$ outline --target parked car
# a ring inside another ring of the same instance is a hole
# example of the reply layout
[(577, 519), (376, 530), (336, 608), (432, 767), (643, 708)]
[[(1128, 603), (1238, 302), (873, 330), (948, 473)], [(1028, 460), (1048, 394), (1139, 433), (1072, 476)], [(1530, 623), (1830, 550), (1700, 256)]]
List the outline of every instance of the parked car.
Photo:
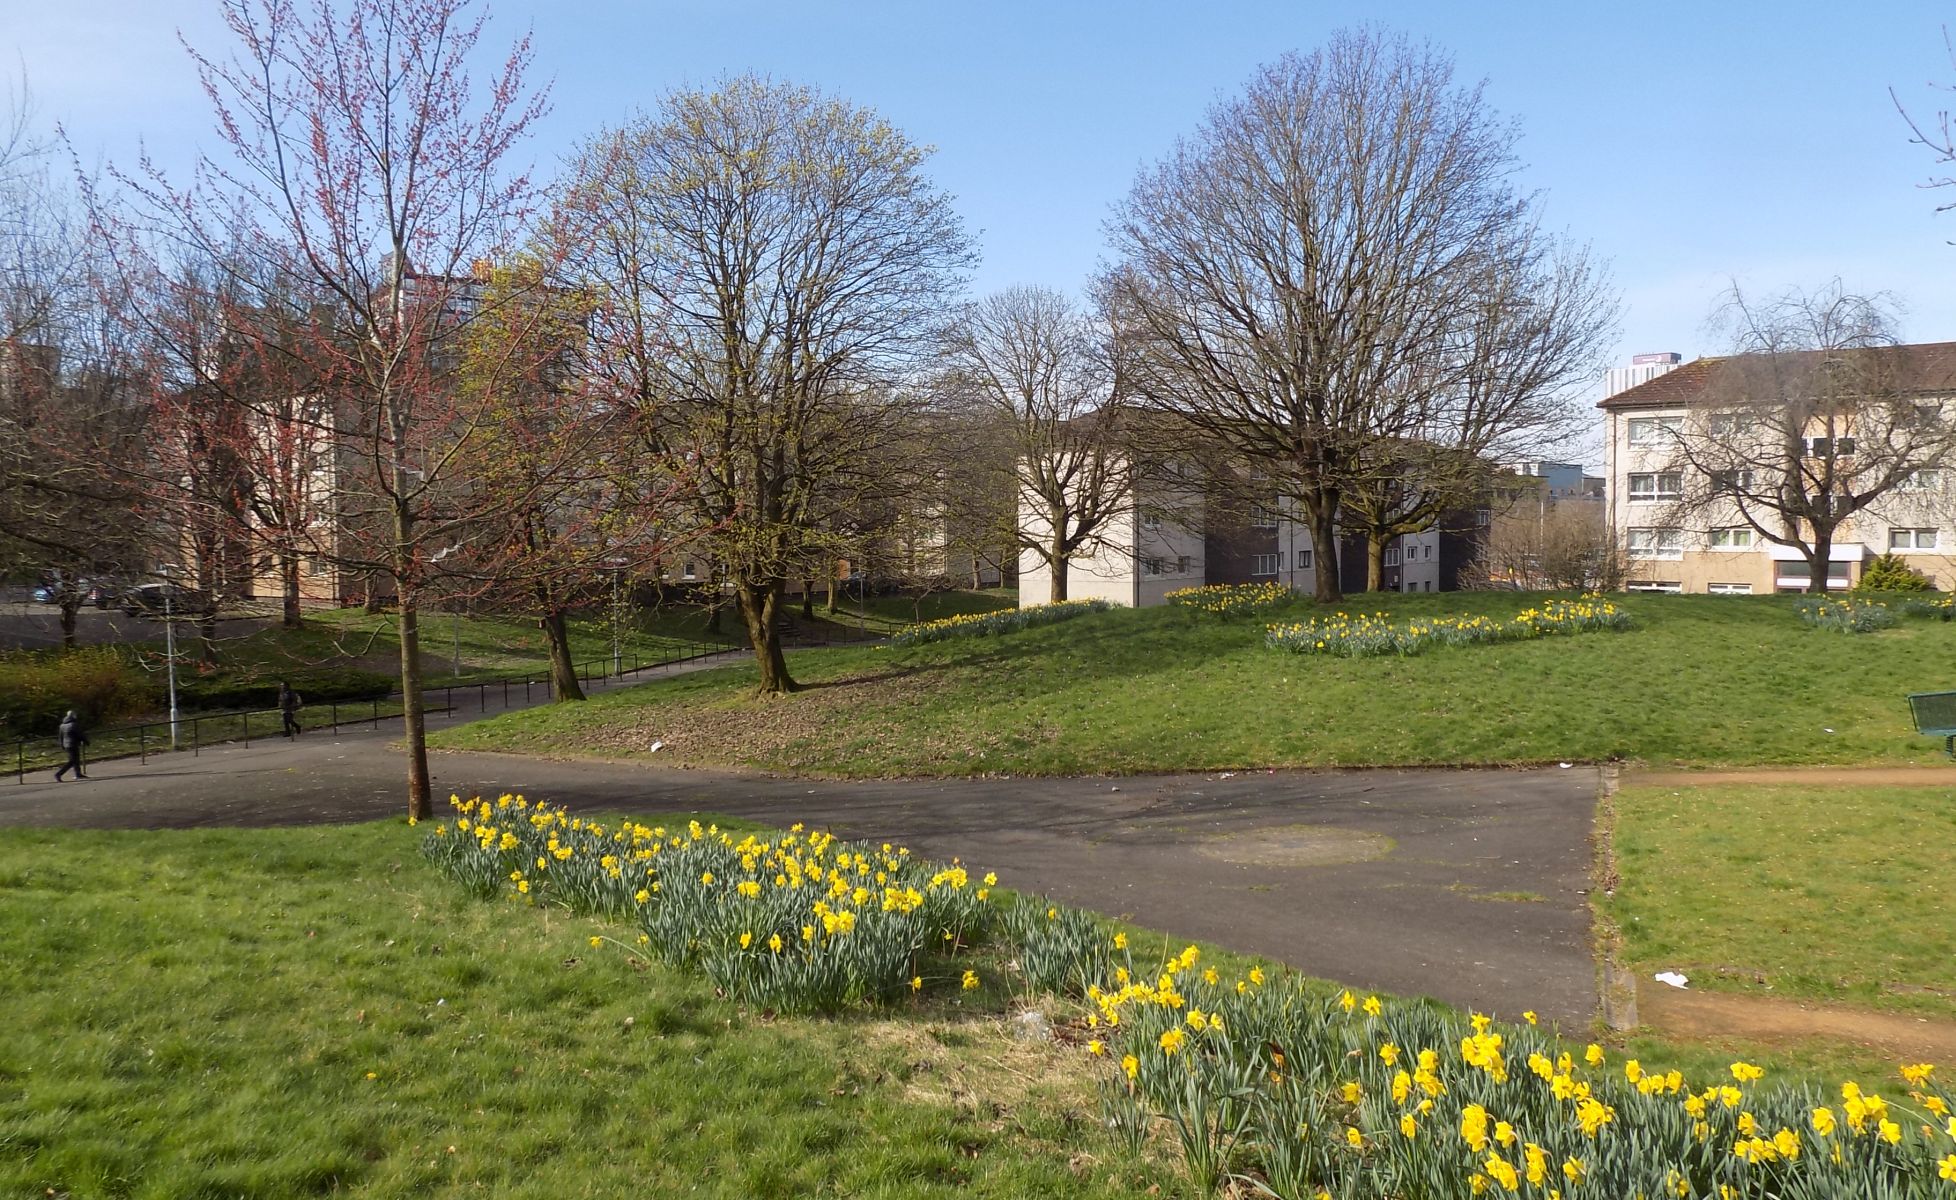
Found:
[(34, 587), (31, 594), (34, 601), (47, 604), (59, 604), (64, 595), (79, 595), (86, 599), (90, 593), (91, 583), (87, 579), (65, 580), (58, 572), (44, 577)]
[(201, 615), (213, 610), (210, 598), (206, 593), (171, 583), (145, 583), (129, 589), (123, 594), (120, 603), (121, 611), (127, 616), (150, 615)]

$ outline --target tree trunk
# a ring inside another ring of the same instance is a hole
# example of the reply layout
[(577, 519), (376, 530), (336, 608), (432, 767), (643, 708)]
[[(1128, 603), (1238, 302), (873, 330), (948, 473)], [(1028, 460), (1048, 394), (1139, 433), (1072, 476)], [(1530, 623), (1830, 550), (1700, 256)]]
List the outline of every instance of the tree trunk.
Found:
[(723, 608), (723, 595), (721, 582), (716, 570), (709, 567), (703, 592), (707, 610), (706, 631), (716, 637), (721, 636), (723, 632), (722, 612)]
[(806, 577), (803, 581), (804, 587), (802, 602), (802, 615), (804, 620), (813, 621), (815, 617), (814, 606), (814, 581)]
[(1314, 599), (1319, 603), (1338, 603), (1344, 599), (1339, 574), (1339, 557), (1337, 535), (1338, 504), (1336, 491), (1321, 489), (1314, 502), (1308, 505), (1308, 522), (1315, 558), (1314, 583)]
[[(1060, 541), (1057, 537), (1050, 549), (1049, 558), (1050, 591), (1049, 602), (1054, 603), (1065, 601), (1068, 597), (1068, 568), (1069, 560)], [(1136, 571), (1139, 567), (1137, 562)]]
[(280, 555), (280, 569), (282, 593), (282, 627), (289, 629), (298, 629), (301, 625), (300, 590), (300, 564), (298, 554), (289, 550)]
[(832, 567), (826, 583), (826, 610), (829, 615), (833, 616), (838, 613), (838, 594), (837, 581)]
[(1817, 531), (1808, 549), (1807, 558), (1810, 573), (1808, 592), (1825, 596), (1828, 591), (1828, 571), (1831, 552), (1831, 531), (1824, 533)]
[(571, 651), (566, 618), (562, 608), (548, 609), (539, 621), (546, 636), (550, 662), (553, 697), (559, 701), (583, 701), (586, 696), (580, 685)]
[(194, 622), (199, 644), (198, 657), (200, 664), (215, 668), (218, 664), (216, 646), (218, 641), (216, 600), (213, 596), (209, 608), (201, 610), (197, 615)]
[(367, 574), (365, 581), (366, 585), (365, 597), (363, 603), (364, 612), (368, 614), (379, 614), (382, 610), (382, 602), (379, 590), (379, 576), (377, 572)]
[(749, 637), (760, 673), (759, 692), (763, 694), (783, 694), (797, 690), (798, 686), (788, 673), (777, 624), (783, 589), (777, 580), (759, 584), (743, 582), (736, 585), (736, 600)]
[(408, 813), (412, 820), (427, 820), (433, 816), (431, 784), (427, 756), (417, 612), (414, 597), (404, 586), (399, 593), (399, 632), (403, 727), (408, 759)]
[(70, 590), (65, 585), (59, 600), (59, 614), (63, 648), (71, 651), (77, 646), (77, 615), (81, 605), (80, 597), (71, 597), (66, 593)]

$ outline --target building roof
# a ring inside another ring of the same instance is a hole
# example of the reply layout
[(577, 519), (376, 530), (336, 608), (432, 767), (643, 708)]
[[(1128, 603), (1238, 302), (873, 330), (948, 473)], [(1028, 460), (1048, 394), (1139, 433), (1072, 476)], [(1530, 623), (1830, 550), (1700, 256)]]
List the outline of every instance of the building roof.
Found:
[[(1705, 396), (1729, 369), (1748, 360), (1765, 359), (1765, 354), (1698, 358), (1648, 381), (1605, 398), (1597, 406), (1607, 410), (1677, 408), (1690, 406)], [(1940, 342), (1844, 352), (1850, 354), (1892, 353), (1897, 357), (1894, 366), (1902, 390), (1915, 393), (1956, 392), (1956, 342)], [(1782, 356), (1789, 368), (1797, 369), (1820, 360), (1824, 355), (1844, 353), (1831, 351), (1804, 351)]]

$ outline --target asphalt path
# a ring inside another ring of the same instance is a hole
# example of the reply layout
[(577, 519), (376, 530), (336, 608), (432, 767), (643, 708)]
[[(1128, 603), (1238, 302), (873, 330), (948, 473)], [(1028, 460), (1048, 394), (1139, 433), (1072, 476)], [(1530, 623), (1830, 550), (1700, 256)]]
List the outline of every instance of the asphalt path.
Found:
[[(1586, 1025), (1598, 1009), (1588, 904), (1590, 840), (1599, 782), (1594, 769), (1281, 771), (1107, 778), (837, 782), (659, 768), (655, 763), (587, 762), (459, 752), (432, 756), (438, 795), (520, 793), (594, 813), (725, 813), (781, 826), (800, 820), (849, 838), (900, 841), (922, 854), (999, 872), (1002, 884), (1279, 961), (1356, 987), (1437, 998), (1513, 1019), (1530, 1009), (1566, 1025)], [(47, 771), (0, 784), (0, 824), (146, 829), (338, 823), (391, 817), (403, 810), (404, 759), (385, 725), (380, 731), (353, 730), (179, 754), (96, 764), (88, 782), (53, 783)], [(432, 718), (434, 728), (472, 715)]]

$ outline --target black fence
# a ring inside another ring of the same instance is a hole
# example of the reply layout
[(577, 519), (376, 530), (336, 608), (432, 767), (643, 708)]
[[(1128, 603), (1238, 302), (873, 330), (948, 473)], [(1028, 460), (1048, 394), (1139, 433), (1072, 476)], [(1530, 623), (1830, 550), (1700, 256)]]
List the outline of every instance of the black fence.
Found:
[[(89, 730), (84, 762), (138, 756), (146, 763), (148, 755), (186, 749), (196, 756), (204, 746), (283, 736), (282, 712), (273, 708), (182, 715), (177, 722), (177, 746), (172, 746), (168, 719)], [(548, 671), (499, 676), (463, 683), (422, 687), (423, 714), (464, 712), (470, 692), (475, 693), (478, 713), (486, 713), (489, 697), (498, 695), (500, 707), (509, 707), (519, 695), (523, 704), (532, 702), (540, 690), (547, 697), (552, 686)], [(583, 687), (746, 648), (740, 638), (708, 638), (677, 643), (670, 654), (650, 656), (638, 652), (585, 660), (572, 664)], [(403, 718), (402, 694), (397, 692), (363, 701), (340, 701), (307, 705), (298, 715), (299, 724), (310, 731), (367, 724), (376, 730), (381, 722)], [(14, 754), (17, 782), (24, 784), (26, 773), (56, 768), (67, 759), (54, 736), (16, 739)]]

